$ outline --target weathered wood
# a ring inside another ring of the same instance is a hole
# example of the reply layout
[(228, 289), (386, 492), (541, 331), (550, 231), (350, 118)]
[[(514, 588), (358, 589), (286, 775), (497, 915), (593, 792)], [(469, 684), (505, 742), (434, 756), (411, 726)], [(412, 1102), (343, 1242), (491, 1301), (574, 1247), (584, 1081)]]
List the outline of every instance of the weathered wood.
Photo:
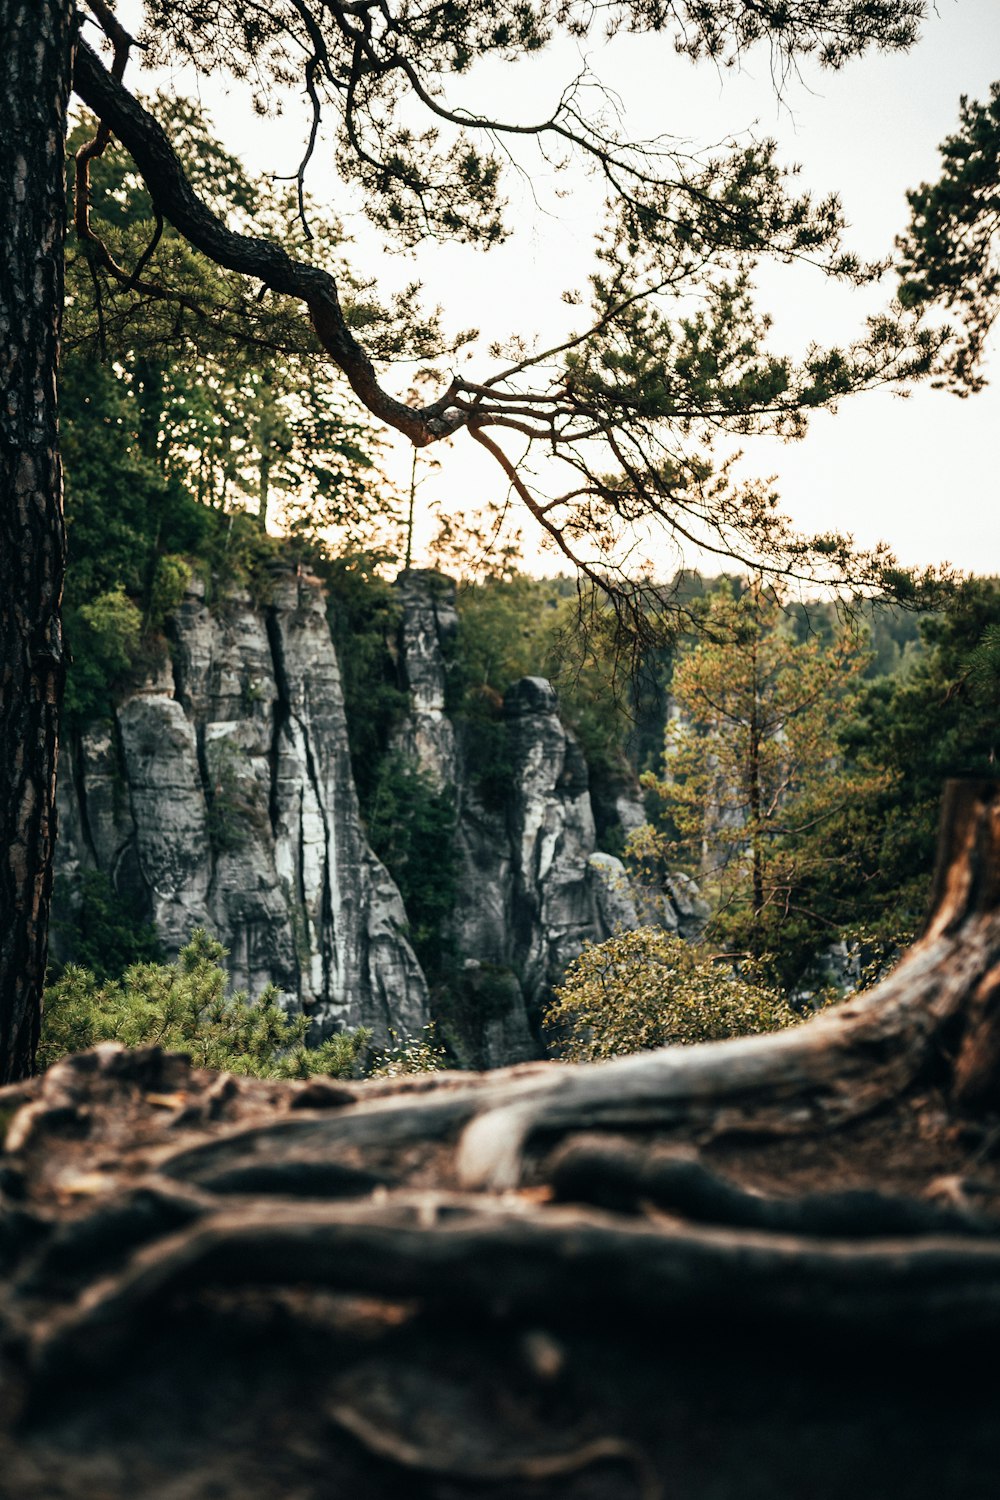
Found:
[[(802, 1378), (811, 1386), (831, 1368), (871, 1367), (960, 1369), (973, 1346), (991, 1347), (1000, 1332), (1000, 1131), (991, 1112), (998, 1038), (994, 978), (1000, 964), (999, 788), (975, 782), (950, 791), (942, 821), (942, 867), (925, 935), (879, 988), (797, 1029), (750, 1040), (644, 1054), (593, 1067), (546, 1066), (481, 1075), (354, 1083), (328, 1108), (321, 1089), (237, 1078), (219, 1097), (215, 1076), (151, 1049), (132, 1054), (108, 1045), (64, 1062), (15, 1095), (0, 1177), (0, 1321), (31, 1424), (124, 1380), (156, 1341), (191, 1338), (203, 1313), (238, 1329), (241, 1318), (269, 1317), (267, 1338), (329, 1316), (348, 1367), (323, 1405), (331, 1451), (352, 1476), (344, 1492), (445, 1497), (455, 1492), (572, 1493), (656, 1495), (660, 1412), (642, 1411), (636, 1443), (629, 1413), (608, 1389), (586, 1397), (556, 1373), (585, 1330), (600, 1364), (629, 1337), (650, 1363), (679, 1341), (723, 1382), (731, 1350), (767, 1350), (789, 1411)], [(1000, 1424), (988, 1409), (969, 1426), (990, 1456), (975, 1469), (979, 1490), (920, 1464), (899, 1470), (907, 1493), (989, 1494)], [(369, 1367), (349, 1309), (368, 1300), (374, 1326), (401, 1331), (381, 1366)], [(463, 1396), (484, 1340), (500, 1362), (479, 1372), (475, 1427), (457, 1429), (434, 1410), (439, 1397), (464, 1422)], [(745, 1475), (736, 1463), (724, 1488), (712, 1489), (702, 1469), (678, 1495), (746, 1500)], [(523, 1410), (512, 1400), (526, 1369), (538, 1390)], [(194, 1354), (196, 1378), (212, 1382), (214, 1351)], [(927, 1428), (926, 1414), (906, 1415), (911, 1443)], [(813, 1493), (826, 1458), (791, 1492)], [(507, 1368), (509, 1341), (535, 1354)], [(559, 1386), (556, 1407), (547, 1406), (547, 1381)], [(44, 1473), (38, 1494), (57, 1493)], [(132, 1481), (125, 1466), (115, 1500)]]
[(663, 1488), (644, 1454), (634, 1445), (612, 1437), (593, 1439), (565, 1452), (545, 1452), (512, 1456), (498, 1453), (454, 1455), (442, 1450), (442, 1444), (417, 1443), (401, 1437), (343, 1399), (328, 1405), (327, 1413), (370, 1451), (410, 1470), (444, 1476), (450, 1480), (468, 1483), (478, 1480), (494, 1485), (506, 1481), (534, 1484), (575, 1474), (596, 1464), (623, 1464), (638, 1478), (642, 1500), (662, 1500)]
[(707, 1167), (694, 1154), (649, 1150), (627, 1141), (596, 1136), (571, 1139), (546, 1166), (546, 1178), (551, 1182), (556, 1201), (583, 1203), (631, 1214), (648, 1204), (696, 1222), (809, 1237), (877, 1239), (921, 1235), (980, 1235), (1000, 1238), (1000, 1220), (957, 1206), (934, 1203), (868, 1189), (850, 1189), (781, 1197), (748, 1190)]
[(839, 1338), (885, 1337), (924, 1345), (959, 1338), (993, 1342), (1000, 1331), (1000, 1239), (925, 1236), (854, 1242), (758, 1232), (626, 1221), (598, 1212), (551, 1206), (544, 1213), (445, 1195), (397, 1195), (390, 1204), (256, 1205), (213, 1215), (136, 1253), (121, 1272), (92, 1285), (74, 1305), (36, 1324), (29, 1343), (36, 1384), (71, 1381), (118, 1358), (162, 1317), (177, 1294), (199, 1286), (303, 1283), (394, 1298), (412, 1298), (504, 1316), (530, 1313), (554, 1323), (584, 1315), (599, 1302), (605, 1315), (620, 1319), (745, 1319), (805, 1327)]

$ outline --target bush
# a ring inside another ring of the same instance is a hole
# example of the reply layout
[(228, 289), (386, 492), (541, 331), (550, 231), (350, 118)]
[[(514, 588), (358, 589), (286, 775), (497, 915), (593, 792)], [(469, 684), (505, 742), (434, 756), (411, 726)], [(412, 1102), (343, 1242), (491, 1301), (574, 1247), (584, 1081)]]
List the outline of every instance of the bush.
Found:
[(162, 555), (156, 561), (149, 593), (147, 624), (156, 629), (161, 628), (165, 619), (173, 613), (180, 604), (191, 579), (191, 568), (185, 558), (172, 555)]
[(390, 1078), (404, 1075), (435, 1072), (447, 1066), (447, 1057), (444, 1049), (437, 1044), (434, 1023), (430, 1022), (416, 1036), (402, 1039), (394, 1032), (390, 1032), (391, 1046), (375, 1053), (369, 1076)]
[(444, 982), (432, 990), (432, 1007), (442, 1040), (454, 1066), (479, 1070), (489, 1065), (487, 1047), (491, 1024), (524, 1008), (520, 983), (512, 969), (478, 960), (473, 967), (467, 964), (448, 971)]
[(83, 722), (110, 714), (115, 690), (129, 675), (139, 654), (142, 631), (142, 617), (139, 609), (119, 585), (73, 610), (67, 610), (67, 627), (71, 641), (73, 658), (72, 669), (68, 674), (65, 695), (65, 710), (69, 720)]
[(670, 1045), (681, 1045), (767, 1032), (788, 1026), (800, 1019), (777, 990), (738, 978), (691, 944), (658, 928), (647, 927), (617, 935), (599, 945), (590, 945), (570, 964), (545, 1019), (546, 1027), (559, 1031), (561, 1051), (571, 1061), (595, 1061)]
[(173, 964), (138, 963), (127, 969), (120, 981), (99, 981), (91, 972), (72, 964), (45, 994), (38, 1062), (43, 1069), (65, 1055), (111, 1040), (127, 1046), (156, 1045), (190, 1054), (195, 1065), (258, 1077), (291, 1078), (316, 1075), (353, 1076), (372, 1036), (366, 1028), (332, 1037), (314, 1049), (304, 1046), (309, 1018), (285, 1012), (275, 986), (268, 986), (256, 1002), (249, 1003), (245, 992), (227, 993), (228, 977), (220, 964), (227, 951), (199, 928)]

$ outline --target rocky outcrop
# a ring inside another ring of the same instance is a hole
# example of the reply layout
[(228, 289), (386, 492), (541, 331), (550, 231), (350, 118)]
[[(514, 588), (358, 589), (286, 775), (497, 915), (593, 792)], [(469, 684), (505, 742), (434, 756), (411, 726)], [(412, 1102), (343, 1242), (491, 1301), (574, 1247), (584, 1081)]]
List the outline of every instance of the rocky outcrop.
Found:
[(409, 697), (409, 711), (396, 736), (395, 748), (416, 763), (438, 787), (454, 784), (457, 773), (455, 729), (446, 712), (448, 662), (459, 626), (453, 580), (432, 570), (409, 570), (400, 575), (395, 584), (401, 608), (400, 652), (402, 668)]
[[(588, 768), (577, 740), (561, 721), (556, 693), (546, 679), (526, 676), (511, 687), (492, 721), (463, 717), (452, 723), (445, 712), (448, 662), (456, 619), (453, 582), (438, 573), (412, 572), (397, 581), (402, 611), (398, 656), (412, 709), (396, 743), (435, 784), (453, 787), (455, 802), (456, 901), (449, 936), (458, 967), (441, 1024), (474, 1065), (488, 1067), (536, 1056), (540, 1051), (539, 1020), (545, 999), (587, 941), (597, 942), (648, 922), (690, 932), (700, 915), (684, 887), (651, 897), (632, 888), (621, 860), (599, 850)], [(483, 782), (484, 734), (488, 731), (504, 765), (502, 781)], [(623, 812), (635, 823), (638, 797), (622, 787)]]
[(209, 611), (201, 588), (194, 583), (171, 624), (172, 665), (120, 704), (115, 721), (82, 734), (73, 757), (74, 776), (62, 776), (59, 869), (72, 892), (74, 872), (90, 868), (106, 872), (116, 889), (138, 895), (169, 954), (175, 954), (199, 924), (226, 943), (233, 984), (256, 994), (270, 981), (314, 1016), (317, 1035), (365, 1023), (383, 1038), (390, 1027), (406, 1033), (419, 1029), (428, 1016), (426, 984), (406, 936), (406, 916), (396, 886), (365, 843), (351, 770), (339, 670), (327, 623), (323, 596), (315, 582), (283, 573), (275, 579), (272, 603), (265, 608), (240, 595)]
[[(586, 761), (576, 740), (559, 719), (557, 695), (546, 680), (529, 676), (514, 684), (505, 696), (504, 713), (511, 754), (513, 791), (509, 822), (512, 850), (515, 959), (529, 1003), (536, 1002), (588, 940), (600, 941), (614, 929), (604, 927), (589, 861), (597, 848)], [(624, 926), (637, 926), (634, 913), (626, 911), (624, 903), (621, 914)]]
[[(130, 908), (151, 920), (171, 957), (200, 925), (226, 944), (233, 985), (256, 995), (270, 982), (315, 1018), (315, 1036), (365, 1023), (380, 1037), (417, 1032), (431, 1014), (427, 983), (409, 942), (407, 917), (398, 890), (366, 842), (352, 772), (340, 672), (319, 583), (284, 571), (274, 577), (267, 606), (241, 594), (208, 608), (203, 587), (194, 582), (169, 625), (170, 650), (146, 683), (120, 703), (113, 722), (91, 726), (70, 745), (62, 780), (55, 958), (70, 956), (59, 949), (59, 918), (79, 895), (82, 871), (101, 871)], [(526, 676), (478, 714), (451, 714), (449, 680), (458, 621), (453, 580), (427, 571), (405, 573), (396, 584), (401, 607), (397, 660), (410, 705), (392, 747), (439, 791), (452, 792), (455, 903), (441, 936), (442, 954), (428, 956), (440, 1028), (463, 1062), (485, 1068), (537, 1057), (541, 1050), (540, 1015), (549, 993), (583, 945), (651, 921), (687, 933), (697, 921), (696, 894), (679, 882), (650, 896), (632, 888), (620, 861), (599, 848), (588, 768), (578, 742), (560, 719), (557, 696), (546, 679)], [(633, 788), (618, 788), (622, 824), (642, 815)]]

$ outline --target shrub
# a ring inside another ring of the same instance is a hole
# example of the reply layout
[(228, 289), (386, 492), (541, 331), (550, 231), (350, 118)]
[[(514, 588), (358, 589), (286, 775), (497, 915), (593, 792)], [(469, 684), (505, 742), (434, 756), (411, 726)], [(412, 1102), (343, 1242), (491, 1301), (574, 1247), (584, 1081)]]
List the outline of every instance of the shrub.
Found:
[(790, 1025), (800, 1019), (777, 990), (739, 978), (691, 944), (658, 928), (647, 927), (617, 935), (599, 945), (587, 945), (579, 957), (568, 966), (563, 985), (555, 990), (555, 999), (545, 1018), (545, 1026), (560, 1033), (560, 1049), (571, 1061), (594, 1061), (669, 1045), (693, 1043), (766, 1032)]
[(227, 951), (199, 928), (173, 964), (136, 963), (117, 981), (99, 981), (91, 972), (72, 964), (45, 994), (38, 1062), (44, 1068), (65, 1055), (111, 1039), (129, 1047), (153, 1044), (190, 1054), (193, 1064), (257, 1077), (290, 1078), (315, 1075), (352, 1076), (372, 1037), (366, 1028), (332, 1037), (314, 1049), (304, 1046), (309, 1018), (285, 1012), (275, 986), (268, 986), (256, 1002), (249, 1003), (245, 992), (227, 993), (228, 977), (220, 965)]
[(445, 1050), (437, 1044), (434, 1023), (430, 1022), (417, 1035), (405, 1039), (390, 1031), (391, 1045), (375, 1053), (368, 1076), (389, 1078), (411, 1074), (438, 1072), (448, 1064)]
[(161, 555), (156, 561), (149, 593), (147, 624), (157, 629), (161, 628), (166, 617), (172, 614), (181, 602), (191, 578), (191, 567), (183, 557), (171, 555)]
[(522, 990), (516, 975), (508, 968), (478, 960), (474, 965), (455, 966), (446, 974), (444, 982), (432, 990), (432, 1007), (442, 1040), (454, 1067), (478, 1069), (488, 1066), (488, 1046), (491, 1024), (523, 1008)]
[(127, 678), (138, 657), (142, 632), (142, 617), (139, 609), (120, 585), (73, 610), (67, 610), (67, 629), (73, 656), (72, 671), (66, 676), (65, 709), (69, 720), (83, 722), (110, 714), (115, 688)]

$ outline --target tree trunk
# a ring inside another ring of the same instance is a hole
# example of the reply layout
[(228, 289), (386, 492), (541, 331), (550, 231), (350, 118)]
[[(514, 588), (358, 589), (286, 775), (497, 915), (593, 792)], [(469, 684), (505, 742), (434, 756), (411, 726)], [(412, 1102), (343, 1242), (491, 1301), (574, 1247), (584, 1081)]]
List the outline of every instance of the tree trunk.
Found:
[(0, 231), (0, 652), (0, 1082), (21, 1078), (33, 1071), (47, 954), (47, 929), (54, 839), (58, 716), (64, 671), (60, 616), (65, 551), (57, 422), (57, 361), (63, 291), (63, 248), (65, 229), (64, 135), (71, 66), (73, 11), (67, 0), (0, 0), (0, 88), (4, 102)]
[(750, 645), (752, 678), (749, 729), (749, 819), (752, 865), (752, 904), (755, 944), (760, 945), (760, 918), (764, 905), (762, 832), (761, 815), (761, 739), (759, 718), (760, 696), (758, 653), (760, 623), (758, 615), (754, 622), (754, 633)]

